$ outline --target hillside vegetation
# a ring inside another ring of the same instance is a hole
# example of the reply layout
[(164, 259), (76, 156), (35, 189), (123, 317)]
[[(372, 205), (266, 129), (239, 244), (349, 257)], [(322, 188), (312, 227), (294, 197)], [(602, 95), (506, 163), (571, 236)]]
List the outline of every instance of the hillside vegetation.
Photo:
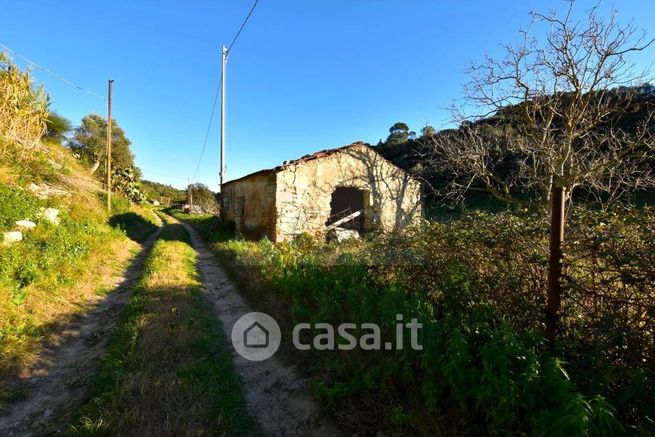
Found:
[[(0, 53), (0, 235), (4, 240), (0, 249), (0, 402), (21, 397), (22, 393), (11, 384), (18, 374), (35, 361), (39, 343), (54, 334), (77, 314), (85, 312), (115, 285), (117, 277), (126, 266), (139, 245), (127, 237), (126, 230), (136, 223), (147, 223), (137, 239), (141, 240), (155, 229), (154, 218), (149, 211), (133, 209), (127, 200), (121, 197), (115, 198), (112, 211), (118, 215), (130, 213), (139, 219), (123, 222), (123, 228), (110, 226), (101, 186), (58, 139), (47, 136), (49, 110), (47, 96), (40, 87), (34, 87), (28, 74), (18, 69)], [(7, 235), (20, 235), (21, 241), (8, 241)]]
[[(465, 179), (465, 175), (458, 175), (439, 155), (438, 144), (453, 145), (463, 142), (476, 141), (469, 132), (477, 130), (484, 131), (484, 141), (488, 143), (497, 143), (493, 151), (496, 155), (488, 157), (491, 164), (489, 169), (502, 180), (508, 180), (519, 172), (520, 163), (526, 159), (526, 155), (510, 151), (509, 142), (521, 138), (525, 121), (519, 116), (529, 104), (522, 103), (503, 107), (491, 115), (479, 118), (472, 122), (468, 122), (454, 128), (438, 131), (430, 126), (424, 126), (419, 133), (413, 132), (407, 124), (400, 122), (396, 123), (390, 128), (388, 137), (377, 144), (375, 148), (382, 155), (400, 167), (421, 178), (428, 184), (427, 192), (433, 201), (441, 201), (446, 187), (451, 179), (463, 184), (471, 183)], [(611, 90), (601, 97), (590, 97), (591, 100), (598, 99), (614, 100), (616, 108), (607, 115), (605, 121), (594, 129), (597, 135), (601, 135), (608, 125), (622, 133), (626, 139), (640, 135), (645, 136), (642, 131), (655, 132), (655, 120), (652, 116), (652, 112), (655, 107), (655, 87), (649, 83), (633, 87), (621, 87)], [(473, 179), (471, 189), (458, 201), (463, 201), (468, 206), (497, 209), (501, 209), (508, 204), (501, 200), (493, 200), (492, 195), (479, 180)], [(642, 203), (653, 204), (653, 195), (646, 192), (637, 190), (637, 194), (632, 198)], [(644, 175), (648, 172), (655, 173), (655, 159), (643, 159)], [(535, 198), (535, 193), (528, 190), (521, 191), (517, 188), (513, 195), (526, 199)], [(581, 192), (577, 199), (594, 201), (598, 199)], [(564, 104), (567, 98), (565, 93), (559, 97)], [(554, 120), (554, 126), (562, 125), (562, 120)], [(643, 155), (648, 156), (646, 147)]]
[(426, 223), (401, 236), (380, 236), (344, 244), (327, 244), (304, 235), (290, 243), (235, 241), (233, 228), (211, 216), (175, 214), (193, 225), (210, 242), (256, 308), (274, 316), (290, 336), (294, 323), (378, 323), (385, 338), (393, 337), (395, 314), (403, 314), (405, 321), (415, 317), (423, 323), (420, 340), (424, 351), (291, 351), (293, 362), (302, 362), (312, 376), (313, 387), (348, 431), (365, 434), (378, 430), (429, 435), (435, 430), (483, 433), (546, 435), (609, 435), (653, 432), (653, 394), (655, 390), (652, 308), (655, 297), (654, 211), (628, 210), (606, 214), (575, 211), (566, 252), (567, 290), (561, 336), (554, 348), (543, 337), (543, 311), (547, 273), (548, 221), (532, 213), (476, 213), (448, 223)]
[(185, 202), (187, 194), (186, 190), (177, 189), (169, 185), (147, 180), (141, 180), (142, 190), (147, 199), (160, 201), (161, 197), (166, 197), (175, 203)]

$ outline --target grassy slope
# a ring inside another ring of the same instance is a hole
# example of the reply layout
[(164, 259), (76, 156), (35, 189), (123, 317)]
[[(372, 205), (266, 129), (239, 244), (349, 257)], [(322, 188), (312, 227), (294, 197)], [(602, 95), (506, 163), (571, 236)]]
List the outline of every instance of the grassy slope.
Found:
[(110, 342), (108, 353), (103, 362), (100, 373), (93, 383), (89, 397), (70, 431), (78, 435), (119, 434), (175, 435), (226, 434), (244, 434), (251, 425), (244, 413), (245, 402), (241, 393), (238, 379), (233, 372), (228, 342), (202, 302), (200, 285), (195, 268), (195, 253), (188, 243), (188, 235), (181, 225), (173, 224), (165, 228), (147, 261), (143, 276), (122, 316), (119, 329)]
[[(124, 269), (140, 245), (126, 237), (126, 231), (136, 223), (141, 227), (136, 239), (142, 239), (155, 229), (154, 220), (143, 213), (125, 222), (122, 231), (109, 225), (99, 186), (78, 163), (64, 147), (50, 142), (21, 160), (11, 159), (0, 161), (0, 232), (14, 229), (15, 220), (29, 219), (38, 223), (34, 230), (24, 232), (24, 241), (8, 246), (0, 246), (0, 402), (20, 396), (9, 384), (34, 361), (41, 341), (71, 320), (76, 313), (85, 311), (110, 288), (108, 279)], [(69, 195), (40, 199), (28, 189), (31, 183), (46, 183), (51, 187), (66, 191)], [(61, 223), (56, 226), (39, 217), (39, 208), (55, 207), (60, 210)], [(128, 206), (119, 200), (113, 205), (126, 214)]]

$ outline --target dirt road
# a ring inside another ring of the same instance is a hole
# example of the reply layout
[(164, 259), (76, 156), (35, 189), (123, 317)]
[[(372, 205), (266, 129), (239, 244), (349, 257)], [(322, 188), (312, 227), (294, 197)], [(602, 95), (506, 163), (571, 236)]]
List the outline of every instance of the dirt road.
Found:
[[(337, 434), (334, 426), (320, 414), (319, 409), (309, 393), (305, 383), (293, 367), (286, 365), (274, 357), (259, 362), (249, 361), (234, 352), (235, 370), (242, 380), (244, 393), (249, 406), (250, 414), (257, 419), (264, 434), (274, 436), (333, 436)], [(193, 228), (185, 223), (181, 223), (190, 234), (192, 245), (197, 254), (198, 269), (202, 277), (207, 296), (212, 305), (217, 318), (221, 321), (226, 336), (230, 338), (233, 325), (239, 317), (252, 311), (211, 252), (205, 245)]]
[(26, 394), (25, 399), (14, 403), (5, 415), (0, 416), (0, 435), (50, 434), (60, 432), (65, 428), (76, 408), (82, 401), (88, 381), (96, 370), (105, 351), (108, 338), (117, 322), (121, 310), (131, 295), (134, 285), (142, 273), (143, 263), (160, 232), (161, 227), (143, 244), (140, 251), (126, 270), (118, 275), (106, 278), (106, 285), (113, 290), (96, 303), (94, 308), (76, 321), (68, 325), (60, 332), (54, 333), (43, 346), (36, 364), (26, 371), (24, 376), (18, 383)]
[[(126, 303), (143, 272), (144, 261), (161, 232), (162, 227), (143, 244), (141, 250), (127, 270), (121, 275), (107, 279), (113, 286), (113, 290), (96, 303), (93, 309), (50, 339), (43, 347), (37, 364), (31, 368), (20, 382), (26, 394), (25, 399), (14, 403), (6, 414), (0, 417), (0, 434), (11, 436), (54, 434), (64, 432), (74, 414), (84, 399), (89, 381), (97, 370), (106, 350), (108, 340)], [(239, 378), (247, 405), (247, 414), (257, 422), (256, 430), (247, 432), (275, 436), (312, 435), (337, 435), (334, 425), (321, 414), (304, 381), (294, 368), (273, 357), (264, 361), (255, 362), (246, 360), (230, 348), (235, 373)], [(204, 291), (203, 296), (211, 313), (220, 323), (227, 339), (236, 320), (251, 310), (216, 259), (197, 234), (187, 223), (181, 223), (189, 234), (191, 245), (196, 253), (196, 268), (201, 277)], [(166, 217), (168, 223), (178, 223), (175, 219)], [(216, 430), (204, 430), (210, 435)]]

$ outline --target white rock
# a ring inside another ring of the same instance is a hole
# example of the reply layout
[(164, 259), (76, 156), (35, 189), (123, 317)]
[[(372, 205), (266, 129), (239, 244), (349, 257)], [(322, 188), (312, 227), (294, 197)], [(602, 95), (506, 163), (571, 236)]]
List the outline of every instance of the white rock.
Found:
[(335, 240), (339, 243), (351, 239), (358, 239), (360, 236), (358, 231), (354, 230), (337, 227), (337, 228), (333, 229), (328, 232), (328, 240)]
[(48, 185), (44, 183), (40, 185), (35, 184), (31, 182), (29, 189), (36, 194), (36, 196), (42, 199), (46, 199), (50, 197), (57, 196), (70, 196), (70, 193), (64, 190), (53, 188)]
[(192, 205), (187, 204), (183, 205), (183, 211), (184, 213), (193, 214), (201, 214), (205, 213), (204, 209), (199, 205)]
[(155, 200), (151, 203), (155, 206), (160, 206), (160, 202), (156, 200)]
[(19, 228), (24, 229), (33, 229), (36, 227), (36, 223), (33, 222), (29, 220), (18, 220), (20, 221), (16, 221), (16, 224)]
[(58, 218), (59, 210), (55, 208), (47, 208), (43, 211), (42, 215), (45, 219), (56, 225), (58, 225), (60, 221), (60, 220), (59, 216)]
[(3, 237), (3, 244), (5, 245), (9, 245), (15, 242), (22, 241), (23, 237), (21, 231), (11, 231), (7, 232), (4, 232)]

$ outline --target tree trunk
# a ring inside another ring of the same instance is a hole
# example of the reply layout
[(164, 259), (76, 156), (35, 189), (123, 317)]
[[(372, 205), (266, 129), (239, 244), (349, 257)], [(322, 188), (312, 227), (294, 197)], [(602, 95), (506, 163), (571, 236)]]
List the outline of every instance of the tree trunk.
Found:
[(93, 165), (91, 169), (90, 168), (91, 174), (93, 174), (97, 171), (98, 167), (99, 169), (100, 161), (96, 161)]
[(546, 315), (546, 328), (545, 333), (546, 337), (550, 342), (555, 339), (558, 329), (561, 301), (562, 254), (564, 238), (565, 212), (565, 188), (553, 186), (551, 197), (551, 224), (550, 247), (547, 302)]

